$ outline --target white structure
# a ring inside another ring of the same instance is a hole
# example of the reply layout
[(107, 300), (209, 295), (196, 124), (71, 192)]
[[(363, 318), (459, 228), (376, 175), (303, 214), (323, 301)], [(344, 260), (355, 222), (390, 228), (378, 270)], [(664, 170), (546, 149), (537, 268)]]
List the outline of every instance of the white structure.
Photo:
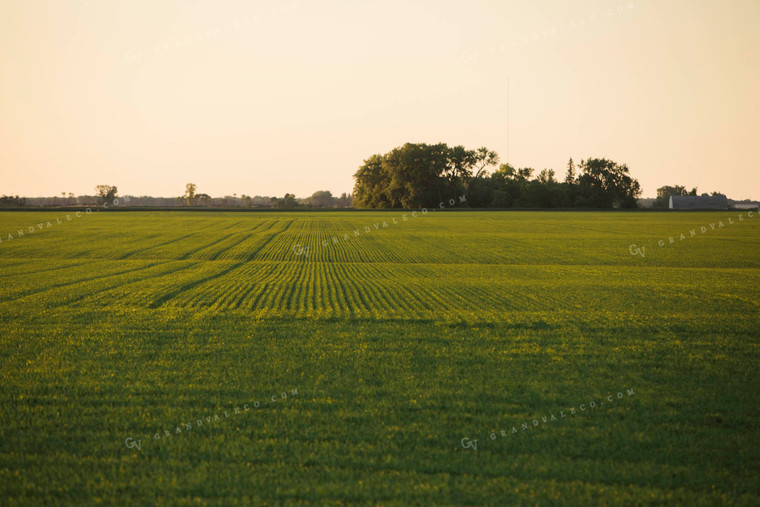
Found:
[(670, 196), (669, 205), (669, 209), (717, 209), (724, 210), (728, 209), (728, 201), (726, 195), (719, 195), (717, 196)]

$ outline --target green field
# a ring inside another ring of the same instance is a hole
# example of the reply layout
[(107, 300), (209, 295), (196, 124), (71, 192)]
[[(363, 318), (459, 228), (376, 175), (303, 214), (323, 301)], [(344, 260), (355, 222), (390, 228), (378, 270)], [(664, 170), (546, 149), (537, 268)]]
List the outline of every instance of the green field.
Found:
[(0, 504), (371, 504), (394, 505), (471, 504), (509, 505), (602, 504), (759, 505), (760, 494), (760, 217), (738, 212), (663, 213), (583, 212), (430, 212), (402, 218), (402, 212), (94, 212), (67, 220), (65, 212), (0, 212)]

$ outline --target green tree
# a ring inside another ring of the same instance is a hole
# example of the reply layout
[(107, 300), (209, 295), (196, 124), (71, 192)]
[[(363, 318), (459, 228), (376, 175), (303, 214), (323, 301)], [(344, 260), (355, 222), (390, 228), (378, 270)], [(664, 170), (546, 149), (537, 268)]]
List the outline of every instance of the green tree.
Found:
[(412, 208), (430, 206), (441, 201), (449, 188), (455, 191), (457, 181), (466, 174), (466, 168), (462, 174), (457, 172), (461, 169), (450, 163), (451, 153), (445, 144), (441, 143), (434, 145), (408, 143), (401, 147), (394, 149), (383, 157), (382, 165), (383, 171), (389, 179), (386, 189), (386, 193), (390, 202), (390, 206), (394, 208)]
[(4, 195), (0, 197), (0, 207), (19, 207), (24, 206), (26, 202), (26, 198), (20, 198), (18, 195), (14, 196), (8, 196)]
[(188, 207), (189, 206), (193, 206), (195, 202), (196, 195), (195, 194), (197, 188), (195, 184), (191, 183), (186, 184), (186, 189), (185, 193), (183, 197)]
[(365, 161), (354, 176), (355, 180), (353, 196), (354, 206), (366, 208), (405, 208), (437, 206), (438, 202), (464, 191), (476, 168), (480, 177), (488, 166), (498, 163), (498, 156), (485, 148), (470, 151), (461, 146), (449, 147), (443, 143), (431, 145), (407, 143), (383, 155), (374, 155)]
[[(669, 207), (669, 201), (671, 196), (684, 196), (689, 195), (684, 186), (677, 185), (669, 186), (666, 185), (657, 189), (657, 197), (652, 207), (665, 209)], [(695, 193), (690, 195), (692, 195), (696, 195), (696, 189), (692, 189)]]
[(387, 194), (387, 187), (389, 183), (389, 177), (385, 174), (383, 166), (383, 155), (375, 154), (367, 159), (354, 175), (355, 183), (353, 192), (354, 200), (354, 205), (359, 208), (386, 208), (391, 207)]
[(309, 199), (309, 204), (314, 207), (332, 207), (334, 204), (332, 195), (330, 191), (315, 191)]
[(202, 193), (198, 194), (195, 194), (193, 198), (194, 202), (197, 202), (199, 205), (208, 207), (211, 203), (211, 198), (208, 194)]
[(538, 174), (537, 180), (542, 184), (547, 185), (551, 183), (556, 183), (555, 176), (555, 171), (552, 169), (544, 169)]
[(567, 171), (565, 181), (566, 185), (571, 185), (575, 184), (576, 178), (576, 172), (574, 163), (572, 158), (570, 158), (567, 167)]
[(529, 183), (528, 179), (534, 170), (530, 168), (518, 169), (507, 163), (503, 163), (491, 176), (491, 180), (493, 191), (493, 199), (490, 206), (498, 208), (513, 207), (525, 207), (527, 198), (527, 190)]
[(473, 208), (486, 208), (490, 206), (494, 197), (494, 191), (496, 187), (492, 177), (474, 177), (468, 183), (466, 193), (469, 206)]
[(99, 198), (101, 204), (108, 206), (112, 205), (117, 196), (118, 191), (116, 186), (104, 185), (97, 185), (96, 188), (97, 195)]
[(289, 209), (296, 208), (298, 205), (294, 194), (286, 193), (282, 198), (272, 197), (270, 200), (273, 207), (283, 209)]
[(346, 192), (342, 193), (340, 197), (336, 199), (336, 206), (342, 208), (351, 207), (353, 198), (351, 194), (347, 194)]
[(481, 177), (490, 166), (495, 166), (499, 164), (499, 155), (494, 151), (489, 150), (485, 147), (480, 147), (475, 152), (474, 164), (476, 171), (475, 177), (477, 178)]
[(637, 200), (641, 193), (639, 182), (629, 175), (629, 170), (626, 164), (618, 164), (610, 160), (603, 159), (588, 159), (585, 163), (582, 159), (580, 167), (583, 173), (578, 179), (580, 206), (585, 207), (608, 208), (617, 206), (628, 208), (633, 208), (637, 206)]

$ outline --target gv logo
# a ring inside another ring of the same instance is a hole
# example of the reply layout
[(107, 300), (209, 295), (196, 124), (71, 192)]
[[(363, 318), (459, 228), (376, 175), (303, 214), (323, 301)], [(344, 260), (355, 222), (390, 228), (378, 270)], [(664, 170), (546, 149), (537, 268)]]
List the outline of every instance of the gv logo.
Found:
[(132, 448), (136, 447), (139, 450), (141, 450), (141, 440), (134, 441), (131, 437), (128, 437), (125, 442), (126, 447), (128, 448)]
[(473, 441), (468, 440), (466, 437), (462, 439), (461, 444), (463, 448), (472, 448), (473, 450), (477, 450), (477, 440), (471, 440)]
[(309, 255), (309, 247), (303, 247), (299, 244), (294, 245), (294, 252), (296, 256), (305, 255), (307, 258)]
[(632, 244), (629, 248), (629, 252), (633, 255), (641, 255), (643, 259), (644, 256), (645, 258), (645, 249), (646, 247), (637, 248), (636, 244)]

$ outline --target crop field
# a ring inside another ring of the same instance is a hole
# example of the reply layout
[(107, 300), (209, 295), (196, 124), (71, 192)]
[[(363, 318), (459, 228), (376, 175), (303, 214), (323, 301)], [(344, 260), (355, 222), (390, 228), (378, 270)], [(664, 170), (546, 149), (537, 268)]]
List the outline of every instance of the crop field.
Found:
[(742, 211), (662, 213), (628, 212), (475, 212), (471, 211), (303, 212), (110, 212), (90, 211), (0, 212), (0, 504), (218, 505), (245, 504), (515, 505), (596, 504), (760, 505), (760, 213)]

